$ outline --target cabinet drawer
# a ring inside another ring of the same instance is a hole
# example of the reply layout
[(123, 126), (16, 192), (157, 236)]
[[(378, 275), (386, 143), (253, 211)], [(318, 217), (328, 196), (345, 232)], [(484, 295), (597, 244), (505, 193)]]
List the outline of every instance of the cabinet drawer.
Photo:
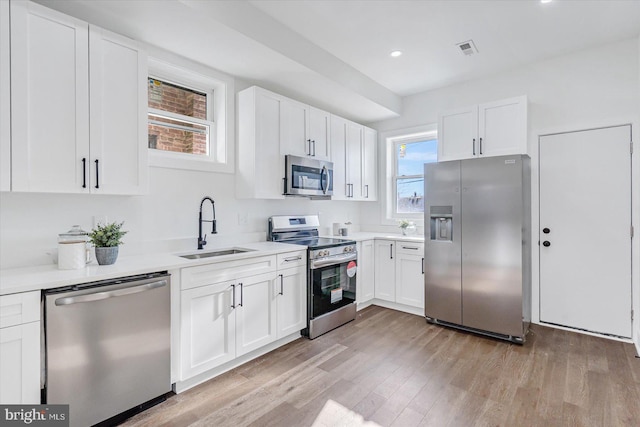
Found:
[(424, 252), (424, 243), (411, 242), (397, 241), (396, 244), (396, 252), (399, 254), (412, 254), (416, 255), (423, 256)]
[(37, 291), (0, 296), (0, 328), (12, 326), (36, 321), (40, 320), (40, 292)]
[(297, 251), (295, 252), (290, 252), (279, 254), (277, 256), (277, 268), (280, 269), (298, 267), (302, 266), (306, 266), (307, 258), (306, 260), (307, 251)]
[(211, 284), (228, 280), (232, 280), (264, 273), (275, 272), (276, 268), (276, 256), (272, 255), (224, 262), (215, 263), (192, 267), (186, 267), (181, 270), (181, 289), (188, 289)]

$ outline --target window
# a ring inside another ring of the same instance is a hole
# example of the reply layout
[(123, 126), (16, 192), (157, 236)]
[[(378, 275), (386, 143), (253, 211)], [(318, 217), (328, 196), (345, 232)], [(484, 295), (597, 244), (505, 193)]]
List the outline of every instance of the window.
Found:
[(427, 125), (423, 126), (386, 132), (381, 135), (386, 144), (386, 171), (384, 207), (386, 213), (381, 223), (390, 225), (397, 224), (398, 219), (419, 220), (423, 219), (424, 203), (424, 163), (437, 162), (437, 125)]
[(417, 140), (403, 140), (395, 141), (395, 174), (394, 178), (395, 200), (395, 208), (394, 210), (396, 214), (421, 214), (424, 210), (424, 164), (437, 161), (437, 141), (434, 136), (424, 138), (420, 138)]
[(234, 173), (234, 122), (235, 118), (234, 91), (234, 81), (232, 77), (202, 65), (149, 46), (148, 100), (148, 135), (149, 165), (155, 167), (212, 172)]
[(149, 112), (148, 128), (149, 148), (158, 150), (204, 156), (210, 155), (211, 132), (214, 124), (210, 119), (210, 99), (214, 92), (207, 93), (180, 86), (169, 82), (150, 77), (148, 81), (148, 102)]

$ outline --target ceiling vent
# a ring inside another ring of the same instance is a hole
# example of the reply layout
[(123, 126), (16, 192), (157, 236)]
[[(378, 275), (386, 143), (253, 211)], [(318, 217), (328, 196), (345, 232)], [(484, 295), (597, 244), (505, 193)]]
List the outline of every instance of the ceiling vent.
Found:
[(467, 56), (479, 53), (473, 41), (471, 40), (467, 40), (469, 41), (462, 42), (457, 44), (458, 47), (463, 54)]

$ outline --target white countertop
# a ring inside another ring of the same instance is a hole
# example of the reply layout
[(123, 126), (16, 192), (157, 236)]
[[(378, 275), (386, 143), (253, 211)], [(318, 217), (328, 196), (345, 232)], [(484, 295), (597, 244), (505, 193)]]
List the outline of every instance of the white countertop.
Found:
[(407, 236), (400, 234), (389, 233), (369, 232), (355, 232), (345, 236), (329, 236), (336, 238), (342, 238), (354, 240), (358, 242), (361, 241), (377, 239), (390, 240), (413, 242), (418, 242), (423, 243), (425, 239), (423, 235), (411, 235)]
[(224, 249), (228, 249), (232, 247), (209, 247), (201, 251), (186, 251), (174, 253), (158, 253), (142, 255), (120, 256), (114, 265), (99, 265), (94, 261), (82, 269), (74, 270), (59, 270), (55, 264), (0, 270), (0, 295), (41, 290), (77, 284), (123, 277), (127, 276), (220, 262), (302, 250), (302, 246), (273, 242), (258, 242), (254, 243), (244, 243), (234, 247), (252, 249), (248, 252), (193, 260), (182, 258), (178, 255), (183, 255), (201, 252), (208, 252)]

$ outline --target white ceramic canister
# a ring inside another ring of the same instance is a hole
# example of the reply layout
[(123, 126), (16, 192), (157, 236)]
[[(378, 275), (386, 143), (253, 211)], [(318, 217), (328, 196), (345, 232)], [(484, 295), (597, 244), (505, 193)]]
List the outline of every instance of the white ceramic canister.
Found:
[(62, 270), (80, 269), (84, 268), (89, 260), (89, 252), (87, 248), (88, 234), (77, 225), (75, 225), (68, 232), (60, 234), (58, 240), (58, 268)]

